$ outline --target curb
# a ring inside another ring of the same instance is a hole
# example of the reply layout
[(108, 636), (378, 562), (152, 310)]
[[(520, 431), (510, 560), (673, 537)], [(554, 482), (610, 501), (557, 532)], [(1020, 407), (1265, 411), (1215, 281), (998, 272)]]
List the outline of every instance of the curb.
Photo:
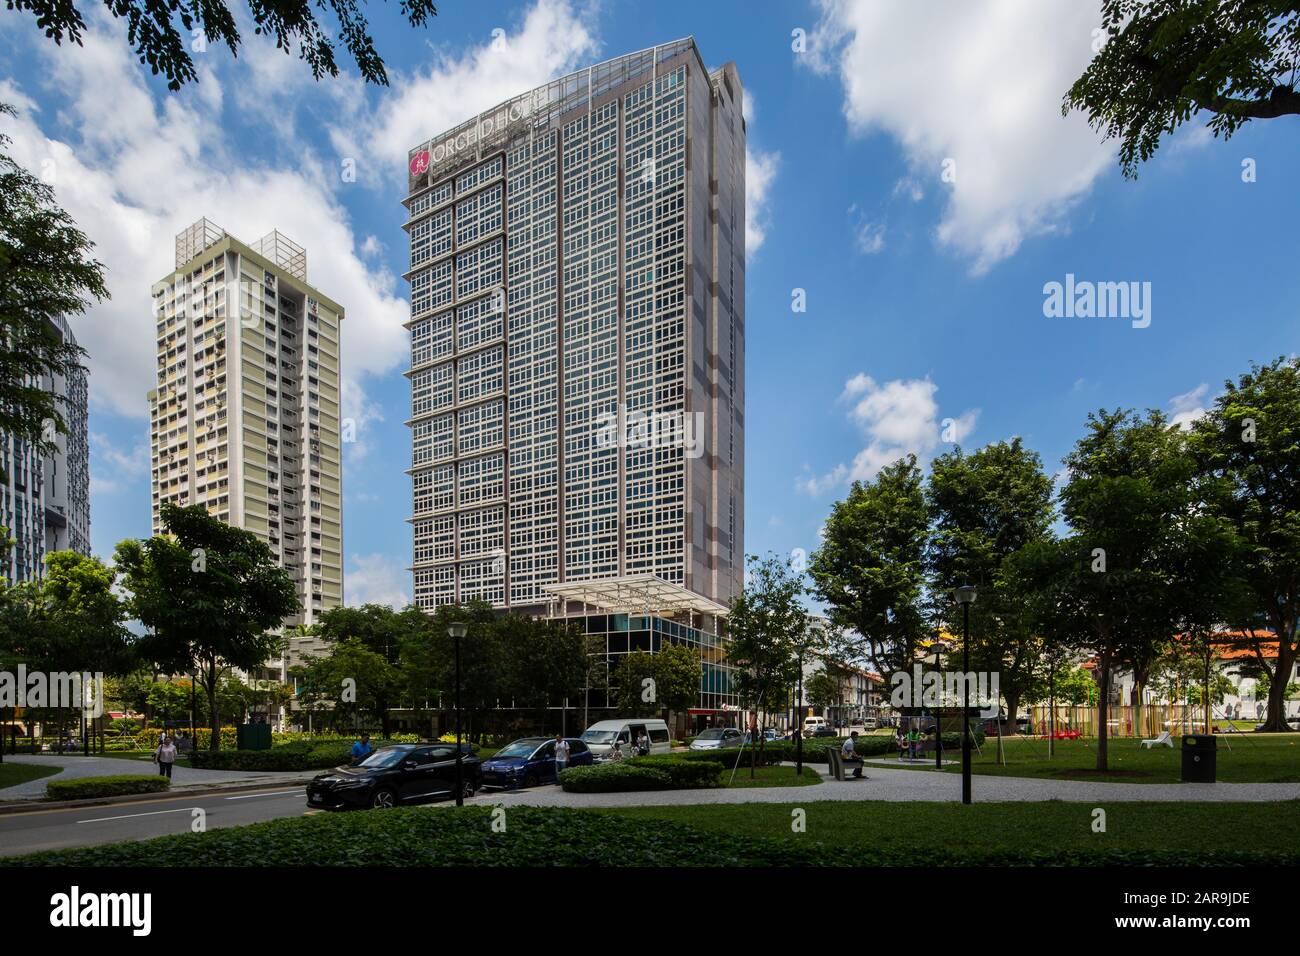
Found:
[(310, 776), (274, 781), (267, 780), (256, 782), (223, 784), (197, 784), (163, 792), (124, 795), (76, 800), (50, 801), (39, 798), (0, 804), (0, 816), (83, 807), (149, 802), (193, 796), (204, 796), (229, 792), (253, 791), (285, 786), (304, 784), (319, 772), (313, 772)]

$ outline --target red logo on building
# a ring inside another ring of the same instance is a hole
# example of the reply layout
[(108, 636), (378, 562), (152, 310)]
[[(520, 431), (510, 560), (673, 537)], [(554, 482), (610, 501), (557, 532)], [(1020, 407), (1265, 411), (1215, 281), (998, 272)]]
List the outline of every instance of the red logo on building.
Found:
[(428, 169), (430, 162), (430, 153), (426, 150), (422, 150), (414, 155), (410, 162), (409, 166), (411, 174), (417, 176), (422, 174)]

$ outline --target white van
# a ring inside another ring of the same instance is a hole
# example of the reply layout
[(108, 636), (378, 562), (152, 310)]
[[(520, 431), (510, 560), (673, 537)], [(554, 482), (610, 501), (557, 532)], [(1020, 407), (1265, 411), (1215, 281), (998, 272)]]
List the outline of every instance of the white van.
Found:
[(805, 738), (811, 737), (818, 728), (827, 727), (828, 723), (825, 717), (817, 716), (809, 716), (805, 718), (803, 726), (803, 734)]
[(596, 761), (607, 760), (612, 753), (615, 742), (619, 743), (621, 752), (625, 757), (634, 756), (633, 745), (642, 733), (649, 739), (650, 754), (670, 754), (672, 747), (668, 725), (661, 719), (614, 719), (595, 722), (580, 737), (591, 751)]

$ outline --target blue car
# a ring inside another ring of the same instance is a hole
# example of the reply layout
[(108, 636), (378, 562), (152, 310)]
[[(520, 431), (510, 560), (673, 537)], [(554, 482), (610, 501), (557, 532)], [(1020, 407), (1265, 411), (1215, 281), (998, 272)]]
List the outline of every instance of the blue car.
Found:
[[(481, 786), (485, 788), (512, 789), (557, 782), (554, 754), (555, 742), (553, 738), (529, 737), (513, 741), (481, 764)], [(594, 761), (592, 753), (579, 738), (565, 738), (570, 749), (568, 766), (591, 766)]]

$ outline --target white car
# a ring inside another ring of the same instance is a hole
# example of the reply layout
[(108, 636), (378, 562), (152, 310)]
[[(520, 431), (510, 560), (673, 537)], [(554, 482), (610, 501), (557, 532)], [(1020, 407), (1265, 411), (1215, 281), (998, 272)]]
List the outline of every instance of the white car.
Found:
[(694, 750), (709, 750), (740, 746), (745, 737), (739, 729), (727, 727), (729, 728), (710, 728), (705, 730), (691, 742), (689, 749)]

